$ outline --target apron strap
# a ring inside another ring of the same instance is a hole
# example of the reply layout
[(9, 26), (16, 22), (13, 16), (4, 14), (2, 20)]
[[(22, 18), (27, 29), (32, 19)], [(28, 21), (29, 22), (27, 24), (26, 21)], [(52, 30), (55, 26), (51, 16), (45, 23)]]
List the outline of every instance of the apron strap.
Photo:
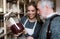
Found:
[[(37, 21), (36, 19), (33, 29), (31, 29), (34, 34), (34, 32), (35, 28), (37, 23)], [(28, 21), (28, 19), (26, 19), (26, 20), (23, 26), (24, 26), (25, 29), (29, 29), (30, 28), (25, 28), (25, 26)], [(27, 32), (28, 32), (28, 31), (27, 30)]]

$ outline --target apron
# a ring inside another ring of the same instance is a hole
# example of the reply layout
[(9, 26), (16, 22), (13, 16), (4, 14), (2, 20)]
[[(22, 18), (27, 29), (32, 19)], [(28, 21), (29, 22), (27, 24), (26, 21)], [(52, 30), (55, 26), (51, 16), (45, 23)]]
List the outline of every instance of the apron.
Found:
[(35, 22), (33, 29), (26, 28), (25, 25), (27, 24), (28, 20), (27, 18), (25, 22), (23, 25), (26, 31), (29, 35), (33, 35), (37, 22), (37, 19)]

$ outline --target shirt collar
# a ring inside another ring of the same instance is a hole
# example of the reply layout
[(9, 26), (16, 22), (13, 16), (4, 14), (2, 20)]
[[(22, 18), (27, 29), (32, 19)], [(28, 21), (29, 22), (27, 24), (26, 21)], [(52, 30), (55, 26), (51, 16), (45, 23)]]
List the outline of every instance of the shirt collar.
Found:
[(47, 16), (47, 18), (49, 18), (58, 13), (53, 13)]

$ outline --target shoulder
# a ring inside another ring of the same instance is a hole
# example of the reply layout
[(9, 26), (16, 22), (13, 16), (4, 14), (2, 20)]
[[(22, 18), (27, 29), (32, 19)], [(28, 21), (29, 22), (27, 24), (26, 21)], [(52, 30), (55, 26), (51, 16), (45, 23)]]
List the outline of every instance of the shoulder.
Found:
[(40, 29), (42, 26), (42, 22), (38, 22), (37, 20), (37, 24), (36, 27), (38, 27)]
[(26, 22), (27, 16), (23, 16), (20, 21), (20, 22), (24, 24), (25, 20)]
[(52, 19), (52, 23), (56, 22), (54, 23), (59, 22), (60, 22), (60, 16), (58, 16)]
[(42, 25), (44, 24), (42, 23), (44, 22), (40, 21), (41, 22), (37, 21), (37, 25), (43, 26)]
[(27, 16), (24, 16), (21, 18), (21, 20), (24, 19), (22, 20), (27, 19)]
[(56, 17), (52, 20), (51, 25), (51, 29), (56, 29), (54, 30), (59, 29), (60, 29), (60, 16)]
[(58, 22), (56, 23), (60, 22), (60, 15), (55, 15), (51, 17), (50, 20), (51, 24), (54, 23)]

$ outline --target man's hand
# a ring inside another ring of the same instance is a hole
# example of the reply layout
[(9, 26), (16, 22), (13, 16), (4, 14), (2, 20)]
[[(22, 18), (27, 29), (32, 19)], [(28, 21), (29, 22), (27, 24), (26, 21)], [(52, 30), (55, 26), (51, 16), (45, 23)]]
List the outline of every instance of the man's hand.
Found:
[(34, 39), (34, 38), (30, 36), (28, 37), (26, 38), (28, 39)]

